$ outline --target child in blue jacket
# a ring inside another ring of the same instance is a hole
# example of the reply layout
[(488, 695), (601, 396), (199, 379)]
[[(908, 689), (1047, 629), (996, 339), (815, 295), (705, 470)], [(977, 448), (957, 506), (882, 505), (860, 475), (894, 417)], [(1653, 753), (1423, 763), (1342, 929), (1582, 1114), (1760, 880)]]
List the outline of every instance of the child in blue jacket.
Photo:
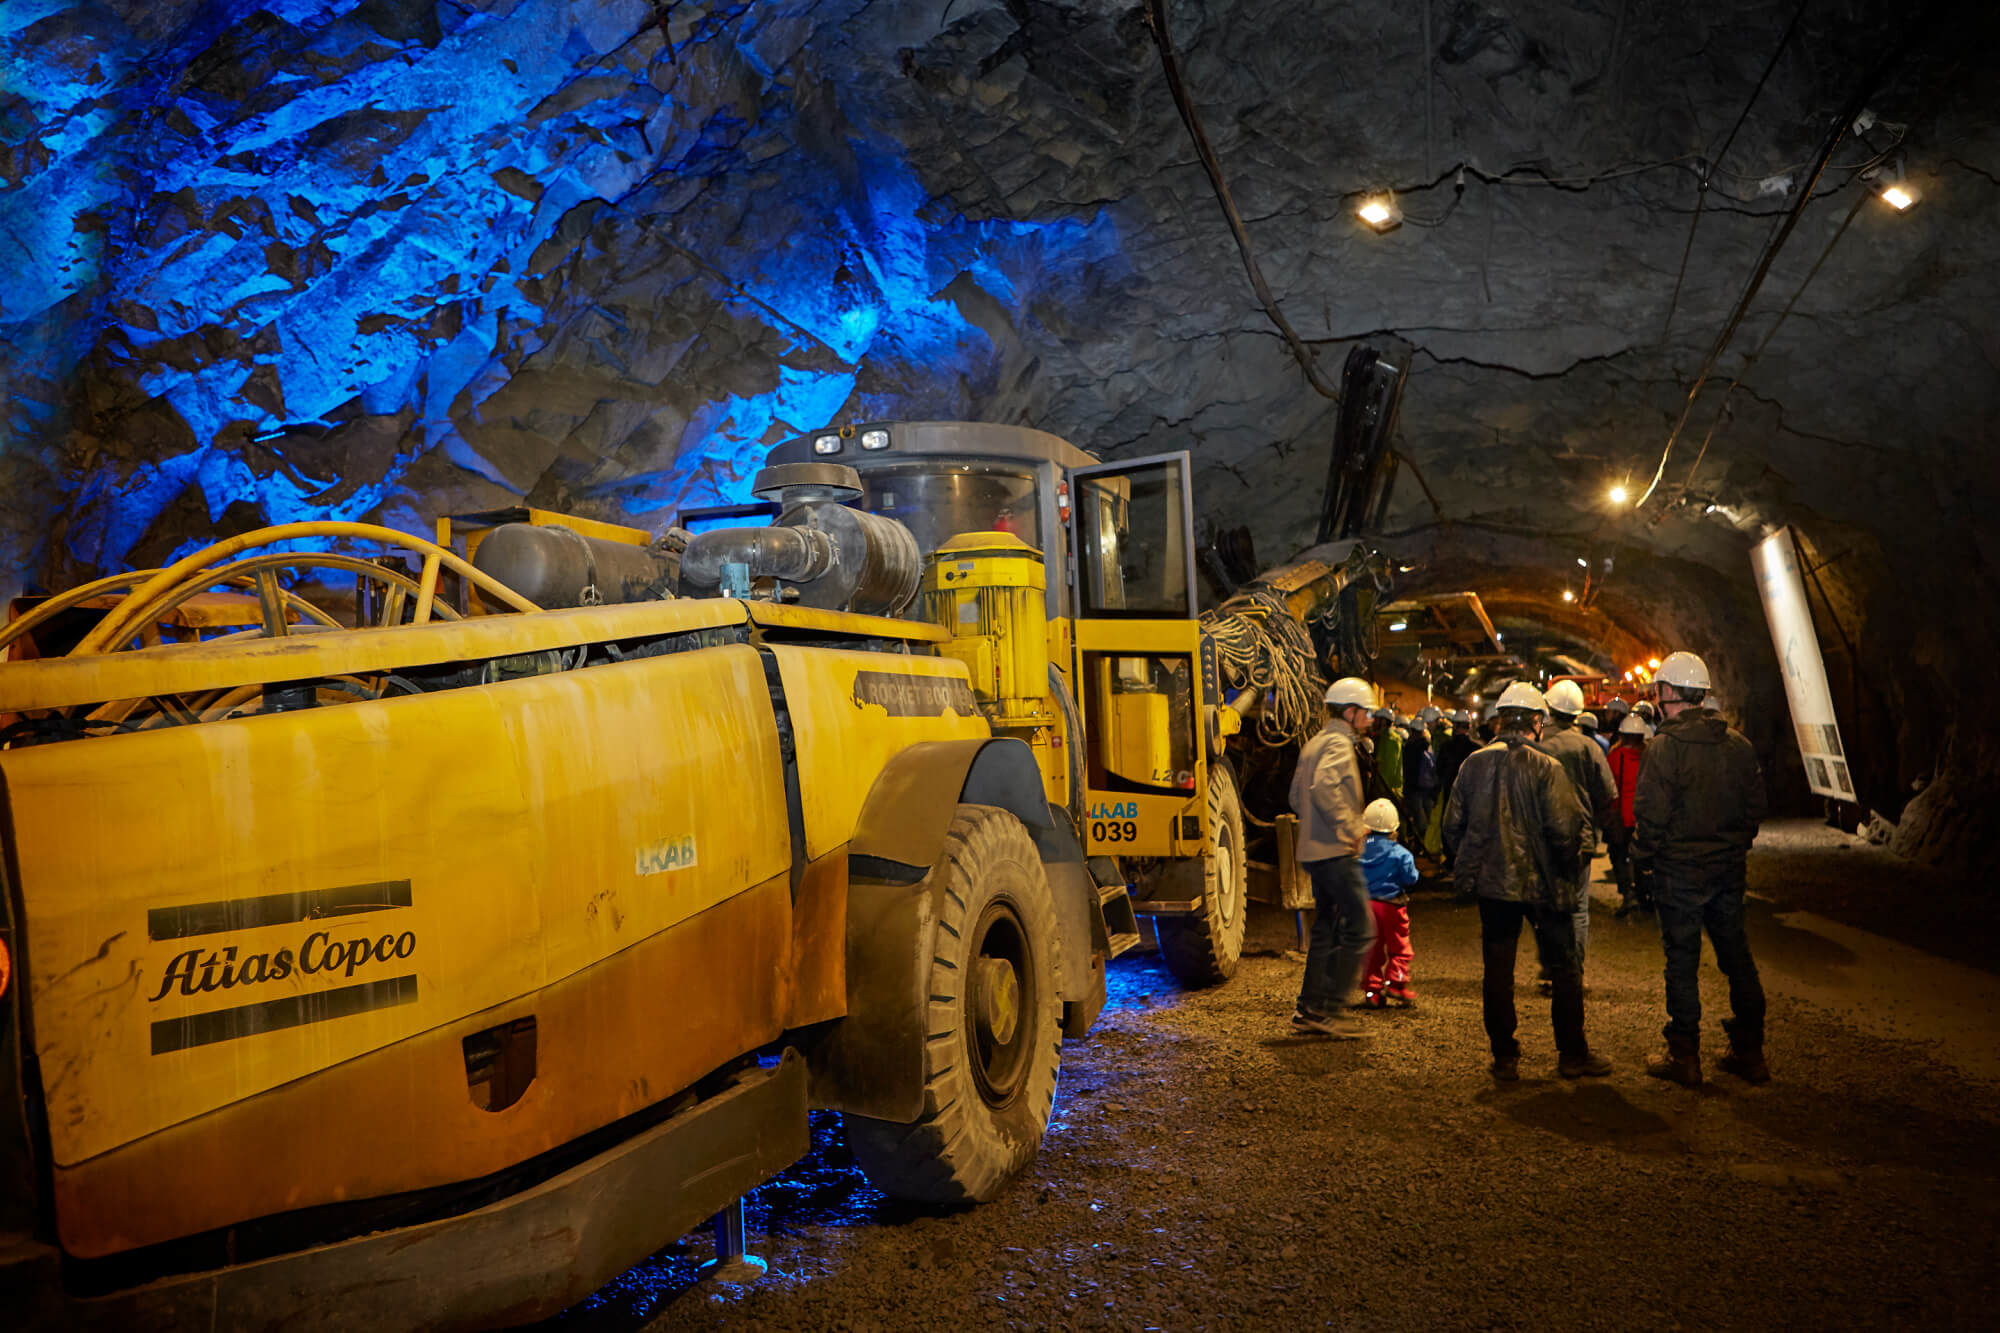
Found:
[(1360, 859), (1371, 900), (1370, 905), (1376, 925), (1376, 938), (1364, 973), (1364, 1006), (1379, 1008), (1393, 1004), (1406, 1007), (1414, 1003), (1415, 995), (1409, 984), (1412, 952), (1406, 892), (1420, 879), (1412, 853), (1394, 838), (1401, 818), (1395, 805), (1388, 799), (1376, 799), (1363, 810), (1363, 821), (1369, 831)]

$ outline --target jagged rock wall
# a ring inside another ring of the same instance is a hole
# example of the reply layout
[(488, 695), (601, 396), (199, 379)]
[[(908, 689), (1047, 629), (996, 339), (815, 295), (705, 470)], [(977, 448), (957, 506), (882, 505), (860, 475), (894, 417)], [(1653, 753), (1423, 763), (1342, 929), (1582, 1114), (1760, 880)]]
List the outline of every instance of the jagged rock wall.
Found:
[[(0, 225), (14, 244), (0, 287), (8, 411), (0, 565), (8, 581), (62, 583), (104, 567), (160, 561), (221, 531), (302, 517), (377, 518), (399, 526), (516, 499), (657, 523), (676, 505), (738, 498), (770, 442), (833, 420), (933, 416), (1032, 421), (1107, 454), (1193, 449), (1204, 519), (1253, 524), (1267, 553), (1310, 532), (1332, 416), (1259, 309), (1167, 92), (1141, 8), (1108, 0), (780, 0), (727, 4), (626, 0), (29, 0), (0, 23), (10, 77), (0, 100)], [(1959, 608), (1996, 591), (1995, 304), (1995, 95), (1951, 61), (1981, 41), (1951, 14), (1870, 101), (1875, 125), (1841, 151), (1722, 370), (1734, 374), (1817, 259), (1826, 258), (1694, 466), (1723, 385), (1705, 395), (1653, 501), (1636, 518), (1603, 502), (1612, 481), (1646, 485), (1688, 385), (1825, 122), (1908, 16), (1885, 0), (1832, 0), (1809, 11), (1716, 173), (1690, 250), (1700, 160), (1724, 139), (1794, 8), (1790, 0), (1651, 6), (1620, 0), (1374, 0), (1350, 5), (1185, 0), (1166, 6), (1186, 75), (1273, 288), (1330, 379), (1353, 341), (1367, 337), (1412, 364), (1402, 440), (1445, 515), (1510, 531), (1516, 573), (1618, 555), (1612, 595), (1662, 635), (1686, 626), (1729, 659), (1759, 661), (1761, 625), (1731, 598), (1694, 615), (1703, 588), (1747, 586), (1747, 546), (1768, 524), (1794, 523), (1823, 554), (1874, 712), (1875, 800), (1887, 809), (1927, 782), (1906, 835), (1915, 851), (1967, 855), (2000, 769), (1981, 672), (1992, 647)], [(1926, 202), (1906, 217), (1868, 203), (1854, 169), (1898, 144)], [(1381, 237), (1352, 221), (1360, 191), (1395, 186), (1409, 221)], [(1390, 527), (1420, 530), (1437, 515), (1406, 479)]]

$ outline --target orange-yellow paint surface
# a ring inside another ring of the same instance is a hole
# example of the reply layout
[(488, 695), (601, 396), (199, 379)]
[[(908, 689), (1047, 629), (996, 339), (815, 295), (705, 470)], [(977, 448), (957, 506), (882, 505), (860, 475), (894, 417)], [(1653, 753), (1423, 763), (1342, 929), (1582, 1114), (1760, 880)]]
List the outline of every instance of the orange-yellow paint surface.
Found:
[[(553, 984), (785, 871), (791, 854), (774, 718), (758, 652), (734, 645), (467, 689), (1, 752), (31, 967), (27, 976), (54, 1162), (68, 1166)], [(154, 1055), (152, 1025), (163, 1020), (401, 976), (415, 976), (414, 1001)], [(410, 906), (150, 941), (152, 909), (408, 880)], [(317, 931), (331, 941), (413, 937), (404, 956), (309, 974), (300, 951)], [(169, 971), (233, 948), (236, 967), (291, 951), (289, 976), (223, 986), (219, 966), (188, 994)], [(875, 665), (924, 660), (843, 653)], [(865, 795), (868, 758), (847, 771)], [(814, 782), (836, 787), (824, 754)]]
[(964, 665), (954, 659), (776, 645), (769, 648), (778, 663), (796, 738), (807, 855), (815, 859), (848, 841), (874, 780), (893, 756), (917, 742), (987, 736), (991, 730), (974, 702)]
[[(53, 1173), (58, 1230), (66, 1251), (89, 1258), (307, 1206), (450, 1184), (500, 1171), (673, 1094), (735, 1056), (776, 1038), (788, 1000), (784, 978), (791, 941), (788, 876), (780, 875), (530, 995), (522, 996), (318, 1072)], [(518, 1102), (495, 1113), (474, 1105), (468, 1090), (461, 1040), (473, 1032), (533, 1015), (537, 1026), (537, 1074)]]

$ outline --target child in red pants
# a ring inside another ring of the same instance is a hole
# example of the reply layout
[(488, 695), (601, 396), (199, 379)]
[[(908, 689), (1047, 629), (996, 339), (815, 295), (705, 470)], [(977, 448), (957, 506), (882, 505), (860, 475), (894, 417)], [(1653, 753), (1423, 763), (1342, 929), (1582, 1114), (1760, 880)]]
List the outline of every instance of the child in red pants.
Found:
[(1363, 821), (1369, 831), (1360, 861), (1370, 896), (1370, 905), (1376, 927), (1376, 939), (1365, 968), (1363, 1004), (1368, 1007), (1409, 1006), (1416, 997), (1409, 984), (1412, 956), (1406, 891), (1418, 882), (1419, 875), (1411, 852), (1394, 839), (1401, 817), (1389, 799), (1376, 799), (1363, 810)]

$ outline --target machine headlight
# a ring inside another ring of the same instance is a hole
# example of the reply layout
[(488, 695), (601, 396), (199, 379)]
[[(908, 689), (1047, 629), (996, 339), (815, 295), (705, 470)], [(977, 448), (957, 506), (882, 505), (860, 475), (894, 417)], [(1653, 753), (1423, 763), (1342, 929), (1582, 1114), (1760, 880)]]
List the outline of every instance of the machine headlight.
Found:
[(863, 432), (860, 438), (861, 446), (864, 450), (873, 451), (886, 450), (890, 444), (889, 431), (876, 429)]
[(842, 442), (840, 436), (836, 434), (825, 434), (816, 437), (813, 442), (813, 450), (816, 455), (831, 455), (839, 453), (842, 447)]

